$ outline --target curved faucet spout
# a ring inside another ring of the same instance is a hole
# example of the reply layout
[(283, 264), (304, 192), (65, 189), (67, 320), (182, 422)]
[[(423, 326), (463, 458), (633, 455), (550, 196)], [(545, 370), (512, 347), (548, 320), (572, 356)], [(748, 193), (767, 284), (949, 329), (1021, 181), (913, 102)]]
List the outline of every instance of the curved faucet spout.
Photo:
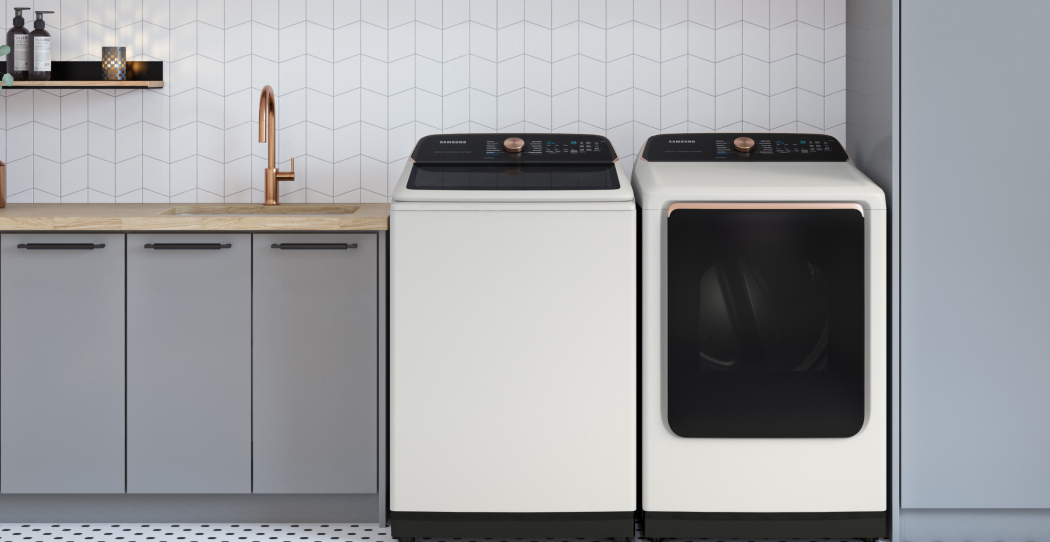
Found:
[(275, 123), (276, 109), (274, 93), (271, 86), (267, 85), (262, 90), (259, 103), (259, 143), (267, 143), (267, 167), (265, 171), (264, 190), (264, 205), (279, 205), (279, 196), (278, 181), (294, 181), (294, 158), (291, 159), (291, 172), (280, 172), (276, 167), (276, 140)]
[(275, 135), (275, 111), (276, 109), (274, 93), (271, 86), (267, 85), (262, 90), (259, 103), (259, 142), (264, 143), (269, 142), (268, 162), (267, 167), (271, 169), (275, 167), (274, 159)]

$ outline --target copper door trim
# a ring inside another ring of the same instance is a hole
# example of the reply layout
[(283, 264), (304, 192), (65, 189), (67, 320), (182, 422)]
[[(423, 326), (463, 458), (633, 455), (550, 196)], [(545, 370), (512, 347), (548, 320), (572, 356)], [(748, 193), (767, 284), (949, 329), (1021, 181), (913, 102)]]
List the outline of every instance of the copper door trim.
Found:
[(856, 203), (826, 202), (798, 203), (765, 203), (743, 202), (723, 202), (719, 203), (676, 203), (669, 205), (668, 216), (674, 211), (678, 209), (798, 209), (850, 209), (857, 210), (864, 217), (864, 211), (861, 205)]

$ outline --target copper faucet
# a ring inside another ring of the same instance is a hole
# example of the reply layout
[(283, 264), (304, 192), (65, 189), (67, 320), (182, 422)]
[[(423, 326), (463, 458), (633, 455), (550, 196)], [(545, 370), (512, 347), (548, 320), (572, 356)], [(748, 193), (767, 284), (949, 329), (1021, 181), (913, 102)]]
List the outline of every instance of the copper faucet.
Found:
[(262, 89), (259, 106), (259, 143), (268, 142), (267, 168), (265, 170), (265, 188), (264, 205), (279, 205), (279, 196), (278, 181), (294, 181), (294, 158), (291, 159), (291, 172), (280, 172), (275, 165), (276, 146), (275, 127), (275, 97), (271, 86), (267, 85)]

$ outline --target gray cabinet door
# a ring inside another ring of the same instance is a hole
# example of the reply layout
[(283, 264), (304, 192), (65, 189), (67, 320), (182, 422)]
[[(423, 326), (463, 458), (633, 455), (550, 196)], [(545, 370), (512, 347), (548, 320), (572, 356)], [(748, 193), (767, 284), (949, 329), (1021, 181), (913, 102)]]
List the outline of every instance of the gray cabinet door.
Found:
[[(121, 493), (125, 491), (124, 466), (124, 234), (0, 234), (0, 493)], [(55, 243), (104, 244), (104, 249), (54, 249)], [(48, 250), (17, 248), (18, 244), (51, 244)]]
[(1050, 439), (1050, 373), (1046, 337), (1050, 324), (1050, 283), (1047, 279), (1050, 185), (1047, 172), (1045, 130), (1050, 121), (1046, 98), (1050, 77), (1050, 63), (1024, 52), (1045, 52), (1050, 46), (1046, 23), (1050, 18), (1050, 2), (1000, 3), (984, 1), (908, 0), (901, 6), (901, 337), (901, 503), (903, 508), (1050, 508), (1050, 468), (1046, 468)]
[[(254, 236), (253, 423), (254, 492), (261, 493), (373, 493), (377, 491), (377, 441), (378, 329), (377, 236), (373, 234), (258, 234)], [(346, 250), (276, 249), (271, 245), (288, 243), (344, 243), (357, 246)]]
[[(251, 484), (251, 234), (128, 234), (127, 267), (127, 488), (129, 493), (249, 493)], [(230, 248), (211, 250), (158, 250), (143, 247), (155, 243), (230, 243)]]

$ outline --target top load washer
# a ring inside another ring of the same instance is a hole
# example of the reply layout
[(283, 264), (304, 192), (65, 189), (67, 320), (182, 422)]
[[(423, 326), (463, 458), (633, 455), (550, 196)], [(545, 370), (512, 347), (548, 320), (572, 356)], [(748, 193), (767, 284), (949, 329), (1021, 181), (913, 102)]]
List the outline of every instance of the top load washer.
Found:
[(390, 501), (392, 529), (395, 537), (632, 537), (636, 499), (636, 210), (630, 182), (606, 137), (556, 134), (450, 134), (423, 137), (418, 143), (394, 191), (391, 208)]
[(641, 210), (642, 310), (642, 502), (645, 536), (657, 538), (873, 538), (886, 535), (887, 486), (886, 209), (883, 192), (856, 168), (836, 138), (821, 134), (708, 134), (661, 134), (649, 138), (634, 168), (633, 181)]

